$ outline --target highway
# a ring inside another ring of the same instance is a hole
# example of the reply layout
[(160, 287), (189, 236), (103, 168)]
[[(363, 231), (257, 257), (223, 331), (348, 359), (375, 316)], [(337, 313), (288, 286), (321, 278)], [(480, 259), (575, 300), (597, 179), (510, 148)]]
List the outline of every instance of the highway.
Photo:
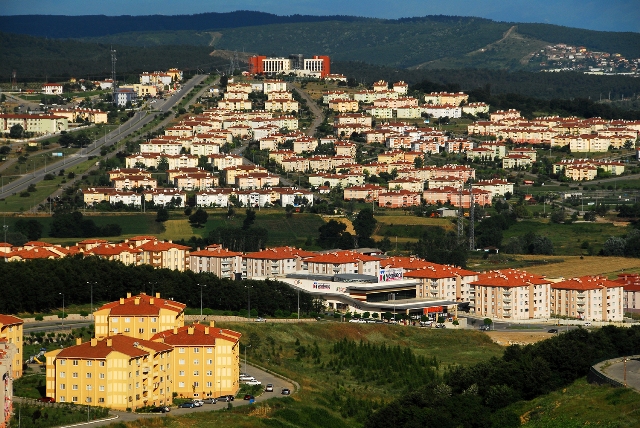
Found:
[(29, 185), (37, 183), (43, 179), (46, 173), (51, 173), (62, 168), (68, 169), (85, 161), (88, 156), (95, 156), (99, 157), (101, 148), (111, 146), (142, 128), (154, 119), (156, 114), (163, 114), (169, 111), (175, 105), (197, 85), (206, 79), (207, 75), (196, 75), (182, 86), (182, 88), (166, 100), (162, 100), (154, 103), (155, 112), (137, 111), (131, 119), (105, 136), (97, 140), (87, 148), (75, 154), (53, 163), (47, 165), (46, 172), (42, 169), (24, 175), (20, 178), (3, 186), (0, 192), (0, 200), (9, 196), (15, 193), (21, 192), (27, 189)]
[(27, 323), (23, 324), (23, 331), (25, 335), (32, 332), (44, 332), (64, 330), (74, 329), (88, 326), (94, 323), (92, 320), (65, 320), (63, 325), (62, 320), (58, 321), (39, 321)]

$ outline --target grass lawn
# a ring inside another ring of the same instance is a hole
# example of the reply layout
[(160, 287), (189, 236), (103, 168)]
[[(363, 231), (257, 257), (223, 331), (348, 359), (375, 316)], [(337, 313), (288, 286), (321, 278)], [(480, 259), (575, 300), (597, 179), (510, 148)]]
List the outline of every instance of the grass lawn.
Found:
[(609, 223), (587, 223), (557, 224), (542, 220), (524, 220), (516, 223), (504, 232), (503, 243), (508, 242), (509, 238), (522, 236), (530, 232), (547, 237), (553, 242), (554, 250), (554, 254), (559, 255), (579, 255), (586, 254), (586, 250), (579, 248), (584, 241), (588, 241), (596, 254), (599, 251), (606, 240), (611, 236), (618, 236), (625, 235), (628, 231), (628, 227), (619, 227)]
[(632, 389), (616, 388), (589, 384), (583, 377), (566, 388), (530, 401), (519, 402), (512, 405), (508, 408), (519, 414), (524, 427), (531, 428), (544, 428), (551, 427), (576, 428), (591, 425), (614, 428), (640, 426), (640, 395)]

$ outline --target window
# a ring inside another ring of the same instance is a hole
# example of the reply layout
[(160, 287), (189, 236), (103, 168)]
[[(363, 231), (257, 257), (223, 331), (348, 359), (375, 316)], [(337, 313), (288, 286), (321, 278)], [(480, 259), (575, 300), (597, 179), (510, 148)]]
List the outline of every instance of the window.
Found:
[(86, 361), (86, 365), (88, 366), (92, 366), (92, 361)]
[(212, 359), (208, 359), (207, 362), (207, 364), (212, 364)]
[(151, 331), (152, 333), (156, 333), (157, 331), (157, 329), (156, 328), (152, 328)]
[(59, 399), (60, 402), (64, 402), (66, 401), (66, 397), (64, 396), (60, 396)]
[(125, 324), (126, 323), (129, 323), (130, 321), (130, 317), (129, 319), (128, 317), (124, 319)]
[(208, 387), (212, 387), (212, 382), (207, 382), (206, 385)]
[(194, 376), (199, 376), (199, 371), (195, 370), (193, 373)]
[(105, 365), (105, 361), (100, 361), (99, 364), (100, 367), (104, 367)]
[(78, 390), (78, 386), (79, 385), (76, 384), (72, 385), (72, 390)]
[(179, 382), (179, 386), (180, 388), (184, 388), (185, 384), (184, 382)]
[(206, 352), (210, 354), (211, 353), (213, 352), (213, 348), (207, 348)]
[(92, 374), (90, 373), (86, 373), (86, 378), (91, 378), (92, 376)]
[(72, 402), (78, 402), (78, 397), (76, 396), (77, 397), (72, 397)]
[(179, 348), (179, 353), (185, 353), (185, 348)]
[(87, 391), (91, 391), (92, 389), (92, 385), (87, 385), (86, 388)]
[(193, 385), (195, 387), (199, 387), (199, 382), (194, 382)]
[(194, 353), (199, 353), (199, 350), (201, 349), (197, 348), (194, 348)]
[(130, 332), (130, 330), (127, 326), (127, 328), (124, 328), (124, 332)]
[(144, 322), (144, 318), (142, 317), (140, 317), (139, 321), (142, 322)]
[(105, 391), (105, 387), (104, 385), (100, 385), (99, 387), (99, 391)]
[(179, 371), (179, 376), (184, 376), (185, 375), (185, 371)]
[(60, 376), (61, 378), (65, 378), (66, 375), (65, 372), (60, 372)]
[(194, 360), (193, 364), (195, 365), (199, 365), (199, 359), (194, 359)]
[(136, 389), (139, 388), (139, 382), (136, 382)]
[(78, 374), (79, 373), (75, 372), (73, 374), (72, 372), (72, 377), (74, 378), (78, 378)]
[(100, 379), (104, 379), (105, 378), (105, 374), (104, 373), (100, 373), (99, 376)]
[(140, 328), (139, 331), (139, 333), (144, 333), (144, 329), (142, 328)]
[(60, 360), (60, 365), (65, 365), (66, 364), (66, 360)]
[(60, 388), (61, 390), (65, 390), (66, 389), (66, 385), (64, 384), (60, 384)]
[(156, 317), (152, 317), (151, 320), (151, 322), (155, 322), (153, 323), (157, 322), (157, 318)]
[(210, 370), (211, 371), (207, 371), (206, 374), (208, 376), (212, 376), (212, 371)]
[(74, 360), (73, 363), (74, 366), (78, 366), (79, 364), (78, 360)]
[(100, 403), (104, 403), (105, 401), (106, 400), (102, 397), (100, 398), (98, 398), (98, 402)]
[(180, 365), (184, 365), (185, 364), (185, 360), (184, 359), (180, 359), (178, 364)]

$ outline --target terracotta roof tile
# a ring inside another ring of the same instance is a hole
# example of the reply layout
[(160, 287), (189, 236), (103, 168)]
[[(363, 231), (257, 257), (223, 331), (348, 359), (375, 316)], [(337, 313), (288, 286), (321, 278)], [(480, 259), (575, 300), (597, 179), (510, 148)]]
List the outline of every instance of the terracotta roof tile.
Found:
[(174, 347), (179, 346), (215, 346), (218, 339), (225, 340), (238, 343), (241, 333), (236, 332), (229, 330), (216, 327), (211, 327), (197, 323), (192, 325), (178, 328), (176, 333), (172, 330), (167, 330), (156, 334), (150, 339), (155, 341), (160, 340)]
[[(86, 342), (82, 344), (69, 347), (64, 349), (57, 354), (56, 359), (66, 358), (79, 359), (104, 359), (112, 352), (117, 352), (122, 353), (131, 357), (142, 357), (150, 353), (142, 347), (147, 348), (157, 352), (170, 351), (173, 349), (171, 346), (157, 342), (120, 335), (110, 336), (97, 341), (94, 347), (91, 342)], [(111, 340), (111, 346), (107, 346), (108, 340)]]

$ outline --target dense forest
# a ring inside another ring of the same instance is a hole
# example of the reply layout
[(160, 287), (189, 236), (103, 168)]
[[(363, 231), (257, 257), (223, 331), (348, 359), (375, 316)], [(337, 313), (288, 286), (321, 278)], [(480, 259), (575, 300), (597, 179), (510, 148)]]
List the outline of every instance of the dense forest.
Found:
[[(93, 303), (113, 301), (125, 296), (128, 291), (134, 294), (145, 292), (149, 294), (160, 292), (162, 296), (184, 303), (193, 308), (200, 307), (200, 294), (202, 289), (203, 306), (214, 310), (239, 311), (247, 308), (250, 292), (251, 308), (261, 314), (273, 315), (277, 311), (297, 312), (298, 293), (288, 285), (275, 281), (256, 281), (252, 280), (234, 281), (223, 279), (208, 273), (181, 272), (167, 269), (155, 269), (149, 265), (137, 266), (126, 266), (119, 262), (109, 261), (93, 257), (84, 257), (80, 255), (56, 260), (38, 260), (0, 264), (0, 277), (5, 285), (0, 296), (0, 313), (10, 314), (43, 312), (62, 307), (62, 293), (64, 293), (65, 305), (91, 303), (91, 288), (89, 283), (93, 283)], [(306, 293), (300, 292), (300, 309), (306, 313), (312, 309), (312, 297)]]
[(46, 79), (50, 82), (67, 80), (71, 77), (91, 79), (105, 79), (111, 75), (111, 48), (115, 49), (117, 54), (117, 75), (119, 80), (123, 80), (128, 74), (132, 74), (132, 81), (138, 82), (138, 74), (143, 71), (165, 70), (171, 67), (176, 67), (186, 70), (202, 69), (207, 72), (215, 71), (215, 69), (228, 67), (229, 59), (209, 55), (212, 49), (204, 46), (180, 46), (172, 45), (145, 47), (139, 47), (86, 43), (70, 40), (54, 40), (0, 32), (0, 81), (8, 82), (11, 78), (12, 70), (16, 70), (19, 86), (35, 80), (41, 82)]
[(520, 417), (508, 409), (509, 405), (520, 400), (529, 400), (566, 386), (588, 373), (592, 364), (603, 359), (636, 354), (640, 353), (640, 327), (622, 328), (608, 326), (591, 332), (583, 329), (573, 330), (532, 345), (521, 346), (515, 345), (508, 347), (501, 358), (496, 358), (468, 367), (456, 367), (447, 371), (443, 378), (428, 382), (372, 414), (364, 425), (370, 428), (405, 427), (432, 427), (449, 428), (460, 427), (497, 428), (520, 427)]

